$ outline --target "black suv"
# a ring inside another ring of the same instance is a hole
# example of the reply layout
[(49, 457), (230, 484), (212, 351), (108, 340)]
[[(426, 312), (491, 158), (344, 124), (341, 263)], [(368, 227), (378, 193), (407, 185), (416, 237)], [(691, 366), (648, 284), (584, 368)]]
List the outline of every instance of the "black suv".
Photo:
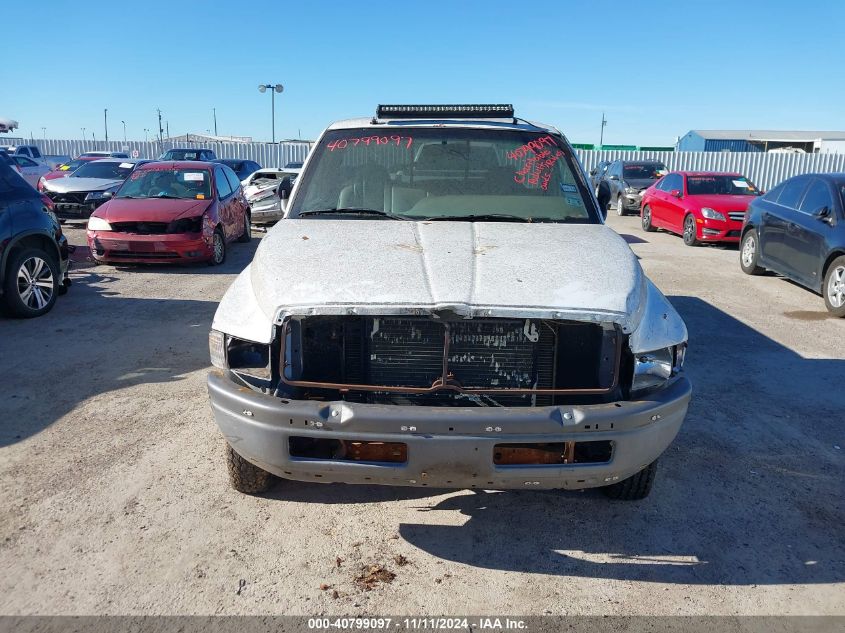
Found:
[(0, 155), (0, 303), (11, 315), (19, 317), (34, 317), (43, 315), (52, 308), (58, 295), (64, 293), (70, 284), (67, 275), (69, 260), (69, 247), (56, 216), (49, 207), (49, 200), (42, 196), (16, 173), (5, 156)]
[(668, 172), (663, 162), (652, 160), (640, 160), (636, 161), (622, 160), (616, 160), (610, 164), (598, 183), (597, 197), (603, 212), (610, 204), (620, 216), (624, 215), (629, 211), (639, 212), (643, 191)]

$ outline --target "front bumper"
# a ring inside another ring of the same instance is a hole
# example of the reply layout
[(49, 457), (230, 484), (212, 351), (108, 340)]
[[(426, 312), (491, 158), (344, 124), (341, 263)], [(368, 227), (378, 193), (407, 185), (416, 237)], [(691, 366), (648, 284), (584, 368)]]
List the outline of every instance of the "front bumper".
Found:
[(251, 221), (257, 224), (276, 221), (282, 219), (284, 213), (279, 197), (274, 197), (269, 200), (265, 199), (259, 201), (254, 204), (250, 204)]
[[(673, 441), (685, 417), (691, 393), (690, 381), (682, 377), (645, 399), (607, 404), (526, 408), (476, 408), (370, 405), (345, 402), (294, 401), (263, 394), (234, 383), (225, 373), (214, 369), (207, 380), (213, 415), (228, 443), (245, 459), (274, 474), (287, 479), (327, 483), (333, 482), (450, 488), (487, 488), (492, 489), (541, 488), (580, 489), (607, 485), (631, 476), (656, 459)], [(505, 443), (531, 443), (610, 440), (614, 445), (610, 461), (602, 463), (503, 466), (493, 464), (494, 445)], [(290, 436), (328, 439), (406, 443), (408, 460), (404, 463), (359, 462), (291, 457), (289, 449)]]
[(741, 221), (727, 220), (697, 219), (698, 234), (698, 238), (703, 241), (724, 242), (732, 242), (737, 243), (740, 241), (741, 231), (743, 224)]
[(622, 196), (623, 206), (625, 210), (634, 210), (639, 211), (641, 206), (642, 200), (642, 193), (631, 194), (625, 193)]
[(93, 258), (98, 261), (116, 263), (150, 263), (195, 262), (208, 261), (213, 256), (212, 237), (197, 233), (144, 235), (123, 233), (111, 231), (94, 231), (88, 230), (87, 235), (89, 248)]

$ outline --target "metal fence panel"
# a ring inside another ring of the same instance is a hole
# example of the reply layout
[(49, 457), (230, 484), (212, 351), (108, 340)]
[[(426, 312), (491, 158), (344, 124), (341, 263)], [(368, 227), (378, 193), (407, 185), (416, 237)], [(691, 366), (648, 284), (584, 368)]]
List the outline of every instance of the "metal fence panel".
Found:
[[(739, 172), (751, 179), (760, 189), (768, 190), (785, 179), (797, 174), (817, 172), (845, 172), (845, 153), (789, 154), (754, 152), (682, 152), (603, 150), (575, 150), (576, 154), (587, 172), (603, 160), (660, 160), (671, 170), (722, 171)], [(60, 140), (48, 139), (34, 141), (44, 154), (76, 156), (85, 151), (98, 150), (137, 152), (140, 158), (155, 158), (168, 148), (188, 146), (213, 149), (219, 158), (240, 158), (254, 160), (265, 167), (282, 167), (288, 163), (303, 161), (312, 147), (310, 142), (250, 143), (226, 142), (194, 143), (178, 143), (151, 141), (110, 141), (107, 146), (104, 141)], [(13, 138), (0, 139), (0, 144), (28, 143), (27, 139)]]
[(601, 161), (626, 160), (660, 160), (670, 170), (738, 172), (746, 176), (761, 189), (768, 190), (787, 178), (804, 173), (820, 173), (845, 172), (845, 154), (788, 154), (753, 152), (655, 152), (600, 150), (574, 150), (587, 173)]

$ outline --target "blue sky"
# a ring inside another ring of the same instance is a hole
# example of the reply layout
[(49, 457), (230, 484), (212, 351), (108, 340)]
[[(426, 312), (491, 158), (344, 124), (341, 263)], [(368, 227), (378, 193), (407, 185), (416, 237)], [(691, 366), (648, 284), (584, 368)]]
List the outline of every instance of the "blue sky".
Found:
[(257, 92), (258, 83), (283, 83), (286, 91), (276, 99), (276, 138), (313, 138), (332, 120), (372, 114), (377, 103), (512, 102), (520, 116), (557, 125), (574, 142), (598, 143), (602, 111), (606, 112), (605, 144), (669, 145), (691, 128), (845, 129), (845, 84), (843, 80), (845, 3), (840, 0), (797, 2), (778, 1), (574, 2), (466, 1), (325, 2), (314, 0), (248, 2), (149, 0), (134, 2), (11, 0), (3, 3), (4, 36), (0, 42), (0, 115), (20, 121), (20, 135), (56, 138), (79, 138), (83, 127), (103, 139), (103, 109), (108, 107), (110, 139), (121, 139), (125, 119), (129, 139), (144, 139), (144, 128), (156, 129), (156, 109), (160, 107), (173, 135), (213, 130), (212, 109), (216, 107), (219, 133), (270, 139), (270, 96)]

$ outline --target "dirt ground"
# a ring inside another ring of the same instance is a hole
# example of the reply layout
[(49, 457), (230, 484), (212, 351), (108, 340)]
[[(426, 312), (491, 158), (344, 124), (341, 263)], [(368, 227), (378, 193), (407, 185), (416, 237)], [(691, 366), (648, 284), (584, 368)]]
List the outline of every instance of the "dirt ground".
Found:
[[(696, 390), (686, 423), (661, 462), (654, 491), (644, 502), (612, 502), (597, 492), (492, 492), (340, 486), (285, 482), (261, 498), (237, 494), (227, 486), (221, 439), (208, 406), (205, 382), (208, 366), (207, 334), (218, 300), (258, 246), (234, 244), (223, 267), (93, 267), (82, 261), (72, 271), (73, 286), (46, 318), (0, 321), (0, 614), (787, 614), (845, 614), (845, 430), (845, 321), (828, 318), (821, 298), (775, 276), (753, 278), (740, 273), (736, 247), (686, 248), (678, 236), (642, 233), (638, 218), (611, 218), (610, 225), (626, 236), (645, 269), (685, 318), (691, 335), (686, 368)], [(67, 228), (71, 243), (84, 244), (84, 230)]]

